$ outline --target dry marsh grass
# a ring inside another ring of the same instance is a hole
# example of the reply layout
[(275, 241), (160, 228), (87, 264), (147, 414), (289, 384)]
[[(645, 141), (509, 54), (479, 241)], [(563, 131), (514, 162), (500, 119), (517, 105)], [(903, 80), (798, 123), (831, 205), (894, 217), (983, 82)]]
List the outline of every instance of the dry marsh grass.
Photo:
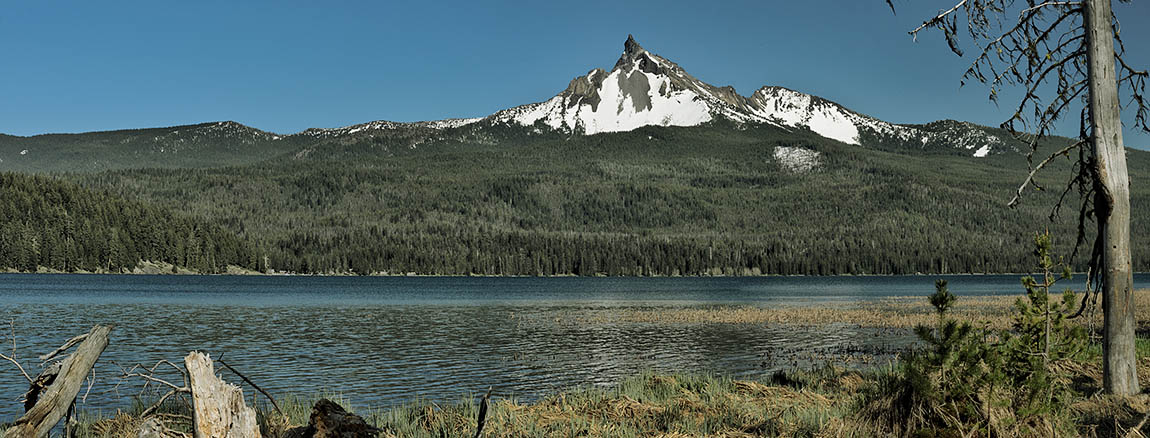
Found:
[[(889, 437), (890, 431), (859, 414), (863, 399), (896, 371), (891, 367), (862, 372), (828, 367), (776, 374), (755, 380), (738, 380), (722, 376), (690, 374), (664, 375), (646, 374), (626, 380), (613, 388), (579, 387), (532, 402), (506, 398), (494, 400), (490, 406), (483, 436), (489, 438), (578, 436), (595, 438), (770, 437)], [(474, 437), (479, 407), (475, 395), (452, 403), (416, 402), (387, 409), (357, 409), (339, 396), (333, 398), (382, 430), (380, 438)], [(1145, 436), (1150, 430), (1144, 419), (1150, 417), (1150, 396), (1144, 395), (1117, 399), (1093, 394), (1101, 384), (1096, 365), (1084, 364), (1059, 371), (1068, 377), (1088, 381), (1071, 410), (1079, 435), (1096, 437)], [(330, 394), (307, 397), (284, 397), (279, 400), (286, 417), (263, 405), (257, 406), (263, 437), (279, 438), (287, 427), (307, 424), (311, 406), (320, 397), (332, 398)], [(94, 419), (79, 425), (77, 438), (135, 438), (141, 419), (123, 412), (112, 418)], [(1150, 361), (1142, 357), (1140, 373), (1144, 379), (1150, 378)], [(1031, 436), (1024, 429), (1001, 436)], [(1008, 408), (1002, 414), (1008, 418), (1013, 415)], [(186, 430), (180, 423), (171, 425)]]
[[(764, 436), (848, 436), (847, 431), (859, 430), (848, 418), (853, 395), (842, 391), (826, 391), (821, 388), (775, 385), (769, 382), (745, 381), (707, 375), (656, 375), (648, 374), (628, 380), (613, 388), (581, 388), (554, 395), (532, 403), (525, 403), (512, 399), (500, 399), (491, 404), (484, 431), (486, 438), (568, 436), (591, 437), (741, 437)], [(361, 413), (369, 421), (382, 429), (384, 438), (413, 437), (474, 436), (478, 407), (473, 399), (469, 398), (455, 404), (416, 403), (387, 410)]]
[[(614, 322), (685, 324), (713, 323), (732, 324), (767, 324), (809, 326), (829, 324), (851, 324), (863, 327), (886, 328), (912, 328), (918, 325), (929, 325), (935, 323), (936, 317), (933, 309), (923, 297), (893, 297), (871, 302), (861, 302), (832, 307), (816, 306), (792, 306), (773, 308), (750, 306), (735, 306), (712, 308), (629, 309), (612, 316)], [(954, 318), (985, 324), (992, 328), (1004, 329), (1011, 326), (1015, 300), (1020, 299), (1020, 295), (960, 297), (955, 307), (949, 314)], [(1150, 288), (1135, 291), (1136, 319), (1144, 324), (1150, 321)], [(1101, 314), (1097, 311), (1093, 316), (1095, 327), (1100, 326)], [(1090, 322), (1087, 318), (1078, 318), (1085, 325)]]

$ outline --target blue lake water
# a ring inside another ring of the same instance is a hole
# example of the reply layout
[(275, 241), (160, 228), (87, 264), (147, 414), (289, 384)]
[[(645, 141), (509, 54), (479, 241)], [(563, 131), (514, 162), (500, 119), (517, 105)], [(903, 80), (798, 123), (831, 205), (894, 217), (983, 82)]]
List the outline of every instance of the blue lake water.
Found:
[[(139, 393), (140, 381), (120, 379), (123, 368), (168, 359), (179, 363), (189, 350), (205, 351), (224, 359), (273, 394), (339, 392), (356, 406), (387, 407), (419, 398), (446, 402), (493, 387), (497, 395), (531, 399), (577, 385), (608, 385), (647, 370), (701, 372), (754, 376), (802, 363), (809, 354), (835, 352), (881, 357), (910, 343), (908, 334), (840, 324), (798, 328), (763, 324), (627, 323), (615, 317), (625, 311), (731, 306), (835, 306), (896, 296), (925, 296), (933, 291), (933, 276), (703, 278), (560, 278), (155, 276), (0, 274), (0, 321), (5, 354), (14, 351), (33, 375), (40, 368), (32, 359), (96, 324), (115, 324), (112, 339), (95, 372), (95, 380), (80, 408), (107, 412), (128, 407), (128, 398)], [(1020, 294), (1019, 275), (946, 276), (952, 291), (960, 295)], [(18, 416), (26, 383), (11, 364), (0, 361), (0, 421)], [(1150, 274), (1135, 277), (1136, 287), (1150, 287)]]

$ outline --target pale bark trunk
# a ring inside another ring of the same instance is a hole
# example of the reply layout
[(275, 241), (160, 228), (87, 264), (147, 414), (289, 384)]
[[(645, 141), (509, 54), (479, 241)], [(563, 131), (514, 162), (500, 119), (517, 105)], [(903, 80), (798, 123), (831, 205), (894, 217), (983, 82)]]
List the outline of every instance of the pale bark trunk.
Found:
[(1129, 183), (1122, 133), (1115, 67), (1111, 0), (1085, 0), (1083, 4), (1085, 30), (1087, 39), (1091, 121), (1093, 128), (1093, 142), (1097, 173), (1095, 210), (1098, 216), (1101, 242), (1103, 247), (1101, 272), (1104, 320), (1103, 339), (1103, 365), (1104, 391), (1114, 394), (1127, 395), (1139, 392), (1135, 350), (1135, 327), (1132, 268), (1130, 249), (1130, 216)]
[(261, 438), (254, 409), (246, 406), (242, 391), (239, 387), (225, 382), (215, 375), (213, 363), (208, 355), (198, 352), (191, 352), (185, 359), (185, 366), (189, 375), (193, 406), (193, 426), (195, 438)]

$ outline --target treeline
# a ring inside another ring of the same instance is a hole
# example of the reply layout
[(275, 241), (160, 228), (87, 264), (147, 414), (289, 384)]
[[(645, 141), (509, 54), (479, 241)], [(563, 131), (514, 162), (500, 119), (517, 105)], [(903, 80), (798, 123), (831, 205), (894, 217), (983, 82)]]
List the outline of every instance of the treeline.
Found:
[(673, 276), (786, 274), (795, 275), (953, 273), (976, 272), (1023, 271), (1031, 260), (1028, 251), (1016, 250), (1013, 241), (992, 250), (961, 240), (931, 242), (933, 249), (928, 251), (914, 249), (921, 243), (900, 241), (881, 243), (857, 239), (807, 241), (749, 236), (745, 239), (729, 236), (708, 238), (581, 235), (547, 235), (536, 233), (491, 233), (480, 230), (463, 233), (393, 233), (381, 227), (324, 238), (303, 232), (290, 235), (271, 252), (271, 266), (297, 272), (321, 272), (455, 275), (459, 274), (540, 276), (549, 275)]
[(143, 261), (161, 262), (204, 273), (224, 272), (231, 265), (262, 270), (262, 262), (249, 245), (227, 230), (198, 220), (174, 214), (160, 207), (121, 199), (51, 178), (7, 173), (0, 174), (0, 270), (35, 271), (42, 268), (65, 272), (119, 272), (132, 269)]
[[(578, 137), (500, 132), (485, 144), (447, 140), (422, 144), (418, 148), (352, 143), (316, 148), (304, 158), (283, 158), (253, 166), (218, 169), (122, 171), (64, 176), (91, 187), (157, 204), (218, 223), (259, 248), (273, 269), (305, 273), (378, 273), (547, 275), (872, 274), (1021, 272), (1033, 265), (1030, 243), (1034, 232), (1050, 228), (1059, 254), (1069, 255), (1076, 233), (1076, 205), (1069, 205), (1054, 223), (1048, 217), (1059, 191), (1030, 192), (1020, 208), (1004, 206), (1026, 174), (1026, 161), (1020, 156), (996, 156), (980, 159), (946, 153), (878, 151), (837, 143), (817, 136), (762, 127), (738, 128), (714, 126), (690, 128), (645, 128), (630, 132)], [(1136, 183), (1150, 173), (1150, 153), (1132, 152), (1128, 158), (1132, 177), (1135, 269), (1150, 270), (1150, 236), (1140, 232), (1150, 221), (1150, 185)], [(819, 152), (819, 166), (811, 172), (797, 173), (780, 164), (773, 154), (775, 146), (799, 147)], [(1069, 166), (1055, 162), (1039, 180), (1045, 187), (1058, 187)]]

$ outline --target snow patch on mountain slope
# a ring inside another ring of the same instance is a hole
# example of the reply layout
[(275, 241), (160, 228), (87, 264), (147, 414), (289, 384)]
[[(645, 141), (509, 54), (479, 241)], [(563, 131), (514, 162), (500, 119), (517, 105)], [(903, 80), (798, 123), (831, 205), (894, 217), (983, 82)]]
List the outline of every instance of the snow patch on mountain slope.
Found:
[(822, 136), (855, 145), (860, 144), (859, 133), (860, 126), (876, 125), (871, 120), (844, 109), (837, 105), (810, 95), (779, 87), (764, 87), (754, 93), (749, 100), (751, 113), (763, 119), (773, 120), (788, 126), (805, 126), (812, 131)]
[[(599, 89), (601, 100), (596, 109), (588, 104), (579, 105), (575, 123), (583, 127), (586, 133), (630, 131), (643, 126), (655, 125), (660, 126), (695, 126), (713, 119), (708, 107), (697, 94), (689, 90), (659, 93), (658, 89), (669, 86), (667, 78), (641, 71), (637, 67), (629, 72), (617, 71), (611, 73), (603, 82), (603, 86)], [(633, 94), (629, 94), (620, 87), (622, 83), (646, 84), (643, 99)]]
[(461, 127), (481, 121), (484, 118), (454, 118), (452, 119), (447, 119), (434, 121), (416, 122), (417, 125), (421, 125), (433, 129), (448, 129)]
[(820, 163), (820, 153), (806, 148), (796, 147), (776, 146), (773, 152), (773, 156), (778, 163), (786, 170), (796, 173), (806, 173), (818, 167)]
[(482, 118), (456, 118), (433, 121), (410, 122), (410, 123), (380, 120), (345, 127), (325, 129), (321, 128), (314, 128), (306, 130), (299, 134), (321, 139), (353, 135), (361, 133), (370, 133), (374, 131), (382, 131), (397, 130), (407, 128), (427, 128), (441, 130), (462, 127), (483, 120)]
[[(606, 75), (596, 90), (597, 101), (589, 102), (584, 96), (563, 93), (541, 103), (526, 105), (499, 112), (491, 118), (495, 120), (529, 126), (539, 122), (554, 129), (570, 131), (579, 130), (585, 134), (628, 131), (645, 126), (695, 126), (714, 119), (710, 108), (699, 95), (690, 90), (670, 90), (670, 80), (664, 76), (642, 71), (637, 67), (627, 70), (616, 70)], [(596, 81), (594, 72), (580, 79), (590, 84)], [(638, 90), (626, 90), (626, 86), (635, 86)]]
[[(262, 141), (280, 139), (280, 136), (243, 125), (233, 121), (218, 122), (182, 127), (163, 134), (151, 137), (152, 149), (161, 153), (176, 153), (198, 144), (222, 144), (229, 145), (234, 148), (246, 145), (252, 145)], [(119, 141), (123, 144), (132, 141), (132, 136)]]

